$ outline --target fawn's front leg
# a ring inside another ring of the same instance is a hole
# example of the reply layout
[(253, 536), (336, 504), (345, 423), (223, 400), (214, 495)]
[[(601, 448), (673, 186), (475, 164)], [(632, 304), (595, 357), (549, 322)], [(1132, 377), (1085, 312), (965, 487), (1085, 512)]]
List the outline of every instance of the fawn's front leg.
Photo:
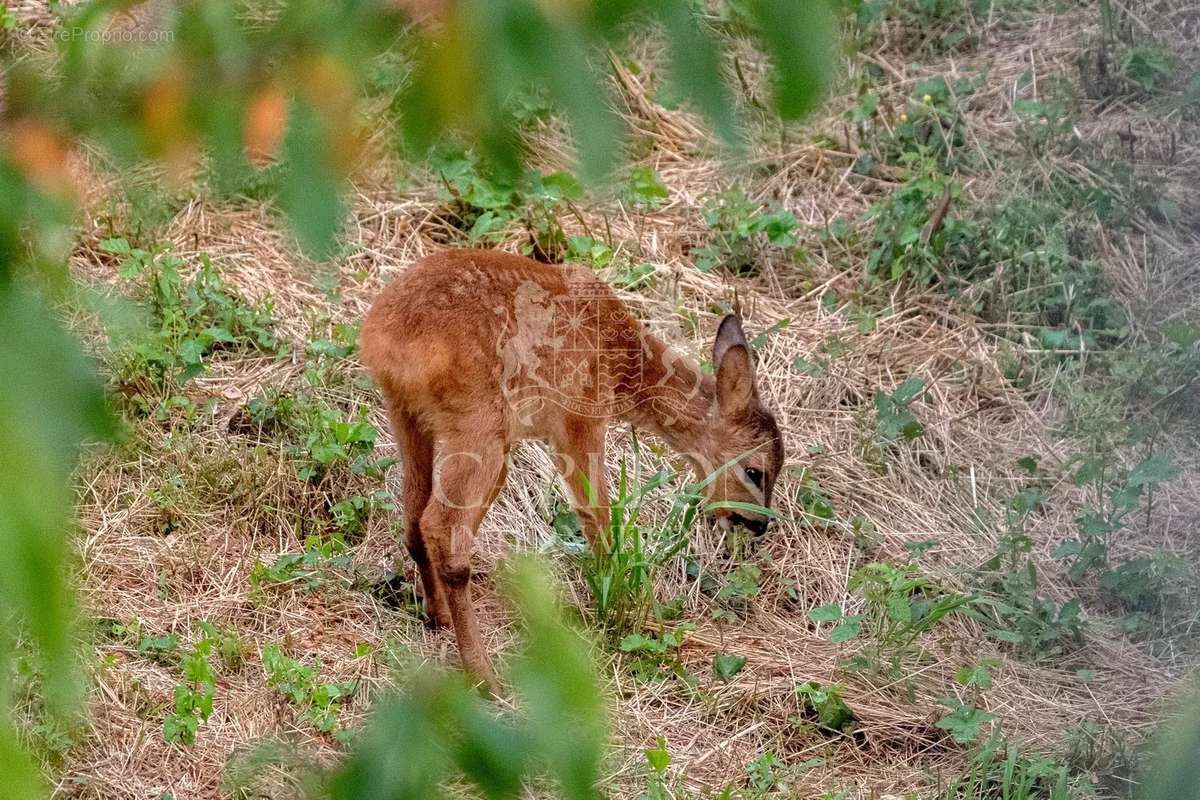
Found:
[(493, 697), (499, 693), (499, 686), (479, 630), (478, 621), (472, 604), (470, 582), (472, 553), (476, 532), (496, 492), (496, 488), (504, 470), (504, 450), (500, 436), (477, 436), (448, 438), (441, 456), (441, 468), (432, 498), (421, 519), (421, 528), (431, 561), (447, 593), (449, 609), (464, 669)]
[(604, 424), (591, 420), (569, 422), (562, 437), (554, 443), (560, 472), (566, 484), (571, 504), (579, 519), (585, 536), (595, 553), (606, 552), (611, 545), (609, 539), (610, 503), (607, 491), (604, 455)]

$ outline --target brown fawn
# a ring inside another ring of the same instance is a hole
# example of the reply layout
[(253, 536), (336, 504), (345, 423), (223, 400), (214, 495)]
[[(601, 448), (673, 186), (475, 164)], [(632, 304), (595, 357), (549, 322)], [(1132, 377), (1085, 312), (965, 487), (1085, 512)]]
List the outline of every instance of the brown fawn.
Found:
[[(419, 570), (430, 625), (453, 624), (463, 666), (494, 693), (498, 687), (479, 630), (470, 595), (471, 552), (478, 527), (506, 480), (508, 452), (516, 441), (535, 438), (550, 445), (590, 546), (604, 550), (609, 516), (604, 469), (605, 430), (612, 421), (624, 421), (655, 434), (686, 458), (700, 478), (718, 472), (702, 489), (710, 505), (726, 500), (767, 507), (783, 461), (782, 439), (774, 417), (759, 400), (750, 348), (736, 315), (722, 319), (714, 345), (711, 377), (648, 331), (606, 285), (584, 266), (550, 265), (499, 251), (451, 250), (419, 259), (382, 292), (367, 316), (360, 335), (361, 357), (380, 386), (402, 459), (406, 545)], [(713, 512), (722, 528), (738, 524), (762, 534), (768, 518), (743, 506), (723, 506)]]

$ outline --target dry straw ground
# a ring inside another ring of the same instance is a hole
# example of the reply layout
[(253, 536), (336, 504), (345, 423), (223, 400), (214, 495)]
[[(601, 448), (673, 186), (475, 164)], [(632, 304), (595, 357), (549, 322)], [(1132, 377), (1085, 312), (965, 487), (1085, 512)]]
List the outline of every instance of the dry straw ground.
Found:
[[(638, 162), (655, 168), (671, 192), (665, 205), (646, 214), (614, 200), (580, 202), (563, 224), (569, 232), (603, 231), (620, 251), (654, 266), (654, 279), (624, 296), (651, 328), (691, 355), (703, 358), (715, 326), (714, 304), (740, 299), (752, 334), (790, 320), (760, 351), (759, 378), (786, 435), (790, 469), (778, 495), (783, 520), (743, 558), (762, 566), (761, 588), (745, 618), (732, 625), (711, 620), (712, 601), (678, 563), (658, 581), (659, 598), (686, 597), (684, 617), (698, 626), (681, 651), (704, 691), (637, 681), (598, 648), (614, 710), (613, 797), (634, 797), (643, 781), (642, 750), (665, 736), (681, 786), (697, 791), (743, 780), (746, 764), (767, 750), (791, 765), (821, 758), (793, 780), (796, 798), (852, 786), (860, 797), (897, 797), (933, 786), (963, 765), (963, 751), (934, 726), (957, 669), (986, 653), (1002, 659), (983, 702), (1011, 737), (1034, 750), (1061, 750), (1066, 730), (1088, 720), (1107, 726), (1116, 740), (1135, 741), (1150, 731), (1179, 678), (1196, 662), (1179, 636), (1191, 623), (1181, 621), (1163, 646), (1123, 638), (1110, 618), (1098, 613), (1082, 650), (1066, 661), (1035, 666), (1007, 656), (969, 618), (951, 617), (923, 642), (928, 653), (905, 686), (840, 672), (847, 645), (834, 645), (806, 611), (823, 603), (858, 603), (846, 594), (846, 578), (864, 560), (904, 560), (906, 543), (938, 540), (921, 564), (952, 586), (994, 550), (996, 532), (978, 531), (969, 520), (980, 505), (999, 517), (1022, 479), (1016, 460), (1034, 452), (1053, 470), (1075, 450), (1055, 433), (1054, 374), (1043, 374), (1029, 391), (1013, 387), (997, 364), (1003, 340), (936, 294), (898, 289), (872, 331), (862, 332), (845, 309), (820, 302), (829, 289), (848, 293), (863, 270), (806, 232), (802, 267), (766, 257), (756, 278), (699, 273), (688, 250), (707, 241), (700, 199), (734, 185), (754, 199), (781, 203), (813, 232), (838, 216), (855, 216), (893, 186), (887, 176), (869, 179), (851, 172), (854, 135), (843, 119), (857, 75), (869, 62), (888, 76), (880, 107), (895, 115), (921, 76), (983, 74), (986, 82), (965, 106), (968, 145), (997, 163), (965, 183), (974, 203), (1013, 189), (1000, 156), (1016, 134), (1012, 103), (1055, 75), (1075, 80), (1096, 36), (1100, 15), (1089, 7), (973, 19), (974, 46), (917, 61), (911, 38), (888, 28), (878, 49), (855, 58), (827, 103), (803, 130), (756, 148), (736, 166), (719, 161), (695, 118), (657, 105), (648, 87), (657, 76), (617, 68), (614, 84), (622, 111), (646, 141)], [(391, 682), (389, 653), (453, 664), (453, 637), (426, 630), (409, 607), (389, 605), (364, 589), (394, 566), (414, 581), (395, 513), (374, 513), (365, 536), (349, 550), (352, 564), (311, 592), (295, 586), (253, 592), (249, 576), (256, 562), (304, 549), (305, 520), (321, 510), (331, 486), (303, 484), (279, 444), (245, 423), (244, 405), (267, 387), (303, 385), (303, 344), (325, 321), (359, 321), (376, 292), (415, 259), (444, 247), (450, 235), (436, 180), (392, 161), (380, 129), (353, 187), (345, 253), (328, 267), (298, 258), (283, 224), (265, 204), (216, 204), (196, 185), (171, 190), (184, 200), (161, 236), (184, 258), (207, 253), (232, 287), (248, 298), (269, 297), (296, 356), (223, 358), (186, 390), (206, 410), (194, 425), (146, 420), (122, 449), (95, 451), (79, 473), (79, 584), (88, 614), (191, 640), (198, 619), (235, 629), (249, 648), (245, 666), (219, 675), (214, 712), (192, 747), (164, 743), (160, 728), (179, 670), (140, 655), (127, 637), (97, 643), (87, 734), (56, 769), (58, 796), (88, 798), (223, 798), (225, 782), (263, 742), (286, 740), (304, 761), (331, 762), (340, 750), (267, 686), (257, 653), (269, 642), (320, 668), (323, 679), (361, 682), (341, 721), (351, 727), (366, 713), (368, 692)], [(1182, 224), (1141, 224), (1107, 239), (1107, 267), (1123, 302), (1140, 315), (1194, 315), (1200, 305), (1195, 271), (1200, 155), (1196, 133), (1178, 117), (1132, 102), (1090, 108), (1085, 101), (1076, 133), (1091, 146), (1124, 157), (1180, 205)], [(492, 585), (496, 566), (512, 551), (543, 551), (563, 580), (568, 603), (588, 607), (578, 566), (548, 525), (556, 495), (550, 459), (532, 444), (519, 450), (507, 487), (485, 522), (477, 547), (477, 592), (489, 648), (502, 655), (514, 636), (512, 617)], [(1123, 546), (1138, 552), (1160, 545), (1194, 562), (1200, 476), (1184, 441), (1165, 445), (1186, 471), (1161, 491), (1150, 528), (1139, 522)], [(931, 387), (914, 407), (927, 432), (878, 469), (863, 462), (862, 443), (872, 426), (871, 396), (917, 374)], [(1049, 502), (1032, 527), (1046, 594), (1062, 601), (1076, 594), (1047, 553), (1072, 527), (1081, 491), (1065, 478), (1046, 489)], [(854, 739), (831, 740), (796, 727), (798, 682), (840, 683), (861, 724)], [(98, 172), (89, 221), (72, 264), (79, 279), (101, 286), (117, 285), (114, 262), (96, 244), (125, 218), (105, 193), (111, 177)], [(1192, 63), (1200, 9), (1192, 4), (1141, 4), (1131, 17)], [(344, 408), (367, 407), (376, 426), (387, 431), (373, 390), (360, 381), (341, 381), (316, 390)], [(727, 575), (735, 565), (717, 533), (698, 531), (689, 553), (704, 568)], [(799, 494), (807, 478), (816, 479), (837, 514), (830, 523), (806, 517)], [(847, 346), (825, 375), (809, 376), (791, 366), (797, 354), (813, 360), (834, 336)], [(293, 770), (277, 765), (254, 780), (267, 797), (298, 795)], [(727, 684), (714, 680), (709, 664), (717, 651), (745, 656), (748, 666)], [(549, 125), (534, 136), (547, 167), (567, 163), (560, 134)], [(874, 522), (877, 549), (865, 557), (849, 522), (857, 516)], [(340, 495), (368, 494), (378, 486), (348, 473), (330, 477)], [(167, 532), (154, 495), (175, 486), (180, 497)], [(629, 450), (629, 430), (615, 430), (609, 442), (612, 466)], [(1045, 160), (1045, 170), (1086, 170), (1068, 154)], [(514, 229), (503, 247), (517, 249), (526, 235)], [(682, 311), (696, 314), (698, 329), (681, 324)], [(671, 459), (647, 453), (644, 470)], [(1076, 678), (1081, 667), (1096, 671), (1090, 684)]]

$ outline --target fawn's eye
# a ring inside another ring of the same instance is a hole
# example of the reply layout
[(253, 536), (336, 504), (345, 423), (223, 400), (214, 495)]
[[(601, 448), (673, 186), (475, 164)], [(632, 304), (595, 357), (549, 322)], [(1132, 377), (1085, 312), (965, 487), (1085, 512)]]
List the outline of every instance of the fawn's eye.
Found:
[(764, 473), (759, 469), (751, 467), (744, 468), (745, 476), (759, 489), (762, 489), (763, 485)]

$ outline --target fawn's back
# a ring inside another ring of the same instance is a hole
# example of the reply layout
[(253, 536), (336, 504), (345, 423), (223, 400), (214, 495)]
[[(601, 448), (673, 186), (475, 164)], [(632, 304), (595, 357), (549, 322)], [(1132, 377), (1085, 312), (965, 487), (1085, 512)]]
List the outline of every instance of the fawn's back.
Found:
[(368, 315), (360, 337), (362, 358), (380, 383), (386, 397), (434, 430), (442, 431), (479, 414), (501, 419), (509, 439), (554, 435), (563, 415), (606, 421), (619, 413), (622, 399), (636, 393), (643, 380), (644, 351), (658, 343), (648, 341), (640, 325), (605, 284), (584, 267), (544, 264), (498, 251), (454, 250), (425, 257), (406, 270), (383, 292)]

